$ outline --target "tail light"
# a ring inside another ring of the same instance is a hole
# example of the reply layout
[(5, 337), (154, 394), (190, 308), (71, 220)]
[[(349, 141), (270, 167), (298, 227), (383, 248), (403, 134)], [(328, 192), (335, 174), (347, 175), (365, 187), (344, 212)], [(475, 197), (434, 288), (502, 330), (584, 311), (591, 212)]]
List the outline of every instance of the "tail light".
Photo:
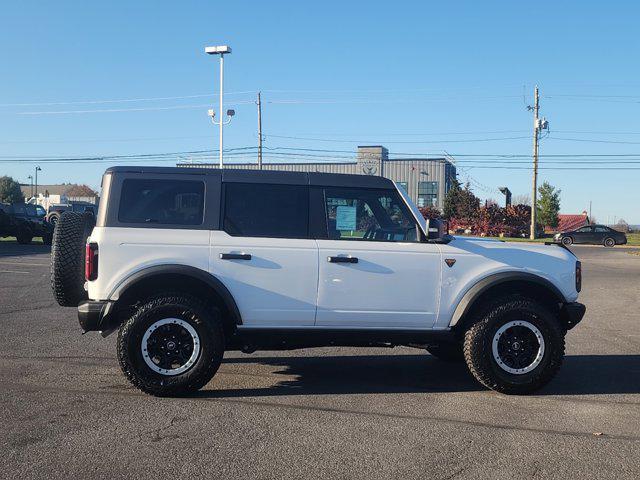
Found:
[(85, 276), (86, 280), (91, 281), (97, 279), (98, 273), (98, 243), (86, 243), (85, 266)]
[(576, 261), (575, 274), (575, 279), (576, 291), (579, 292), (581, 291), (582, 275), (581, 261)]

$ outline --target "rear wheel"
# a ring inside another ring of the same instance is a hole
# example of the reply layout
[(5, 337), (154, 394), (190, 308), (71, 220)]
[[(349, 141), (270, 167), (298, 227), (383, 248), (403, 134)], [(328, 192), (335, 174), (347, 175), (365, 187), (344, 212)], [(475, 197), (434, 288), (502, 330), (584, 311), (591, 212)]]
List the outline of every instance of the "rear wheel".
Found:
[(16, 239), (19, 244), (24, 244), (22, 245), (30, 244), (33, 238), (33, 234), (29, 228), (25, 226), (26, 227), (21, 227), (19, 231), (16, 236)]
[(550, 381), (558, 371), (564, 356), (564, 332), (561, 328), (558, 320), (543, 304), (518, 296), (506, 297), (489, 308), (473, 326), (465, 333), (464, 356), (469, 369), (475, 378), (486, 387), (506, 394), (524, 394), (538, 389)]
[(614, 247), (616, 243), (614, 239), (610, 237), (607, 237), (604, 241), (604, 246), (609, 248)]
[(179, 396), (197, 391), (209, 382), (219, 368), (224, 351), (224, 337), (222, 324), (217, 311), (213, 310), (195, 298), (187, 295), (166, 293), (147, 299), (136, 311), (134, 315), (122, 325), (119, 333), (117, 347), (120, 366), (130, 382), (143, 392), (158, 396)]

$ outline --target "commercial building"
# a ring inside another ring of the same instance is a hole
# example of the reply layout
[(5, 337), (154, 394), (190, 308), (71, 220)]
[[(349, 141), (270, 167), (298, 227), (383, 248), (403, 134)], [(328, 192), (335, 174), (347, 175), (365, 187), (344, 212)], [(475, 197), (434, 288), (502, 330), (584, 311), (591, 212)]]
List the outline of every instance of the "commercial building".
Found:
[[(375, 175), (382, 176), (400, 184), (419, 207), (432, 206), (442, 210), (445, 196), (451, 185), (452, 180), (456, 175), (456, 167), (450, 158), (439, 157), (429, 158), (394, 158), (390, 159), (388, 149), (382, 146), (359, 146), (354, 161), (334, 162), (262, 163), (262, 169), (270, 170)], [(257, 169), (258, 165), (254, 163), (225, 163), (224, 168), (247, 169)], [(179, 163), (178, 166), (192, 168), (218, 168), (218, 164), (190, 163)]]

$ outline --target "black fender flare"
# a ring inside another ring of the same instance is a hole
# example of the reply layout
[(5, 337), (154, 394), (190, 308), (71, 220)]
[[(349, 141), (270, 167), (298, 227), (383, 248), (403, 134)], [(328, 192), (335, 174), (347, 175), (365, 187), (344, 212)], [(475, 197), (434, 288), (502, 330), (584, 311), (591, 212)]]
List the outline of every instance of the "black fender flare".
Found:
[(490, 288), (500, 284), (515, 281), (522, 281), (537, 284), (547, 289), (556, 298), (558, 303), (566, 303), (567, 301), (561, 291), (547, 279), (531, 273), (525, 272), (503, 272), (490, 275), (480, 280), (467, 290), (458, 304), (450, 322), (448, 327), (454, 327), (464, 316), (469, 310), (477, 299)]
[(240, 312), (234, 298), (226, 286), (218, 278), (206, 271), (193, 266), (178, 264), (165, 264), (147, 267), (132, 274), (118, 284), (111, 292), (108, 297), (108, 301), (116, 302), (124, 292), (136, 284), (148, 278), (170, 274), (176, 274), (191, 277), (201, 281), (216, 291), (233, 317), (236, 324), (241, 326), (242, 322)]

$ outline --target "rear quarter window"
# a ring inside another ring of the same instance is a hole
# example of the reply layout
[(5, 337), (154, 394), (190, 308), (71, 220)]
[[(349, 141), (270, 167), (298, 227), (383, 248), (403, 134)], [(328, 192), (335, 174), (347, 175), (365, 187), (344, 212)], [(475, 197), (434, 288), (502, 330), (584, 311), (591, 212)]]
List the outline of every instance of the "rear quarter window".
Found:
[(185, 181), (150, 179), (125, 179), (123, 182), (118, 211), (118, 221), (124, 223), (154, 224), (161, 225), (191, 225), (195, 226), (203, 224), (205, 187), (203, 181)]

